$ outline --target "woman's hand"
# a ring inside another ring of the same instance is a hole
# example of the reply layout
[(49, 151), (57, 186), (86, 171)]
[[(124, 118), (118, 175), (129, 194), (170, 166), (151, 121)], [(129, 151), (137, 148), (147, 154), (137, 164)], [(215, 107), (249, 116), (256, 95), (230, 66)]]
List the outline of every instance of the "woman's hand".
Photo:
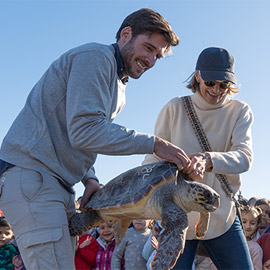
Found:
[(189, 155), (191, 162), (191, 163), (189, 167), (184, 168), (183, 172), (189, 175), (190, 178), (196, 180), (202, 180), (204, 176), (204, 173), (207, 172), (211, 171), (212, 167), (212, 163), (210, 154), (208, 153), (196, 153)]

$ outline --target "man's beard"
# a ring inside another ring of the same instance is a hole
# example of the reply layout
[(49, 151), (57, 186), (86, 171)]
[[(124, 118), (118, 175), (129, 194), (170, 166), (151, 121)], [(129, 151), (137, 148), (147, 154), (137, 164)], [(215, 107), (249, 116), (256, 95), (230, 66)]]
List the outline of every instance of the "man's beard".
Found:
[(125, 70), (125, 74), (130, 77), (136, 79), (138, 78), (142, 75), (143, 71), (138, 77), (138, 74), (134, 72), (133, 73), (132, 66), (132, 59), (135, 61), (133, 58), (134, 56), (134, 46), (133, 38), (122, 48), (121, 53), (122, 58)]

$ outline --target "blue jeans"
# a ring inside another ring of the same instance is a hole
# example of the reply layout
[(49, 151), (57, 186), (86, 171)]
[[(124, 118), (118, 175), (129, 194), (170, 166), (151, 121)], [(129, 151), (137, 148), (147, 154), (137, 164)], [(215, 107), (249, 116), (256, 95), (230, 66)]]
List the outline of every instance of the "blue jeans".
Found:
[(238, 217), (237, 216), (230, 229), (222, 235), (216, 238), (208, 240), (187, 240), (185, 246), (184, 253), (180, 255), (179, 259), (173, 269), (176, 270), (191, 270), (195, 255), (197, 246), (199, 241), (201, 241), (210, 258), (218, 269), (238, 270), (239, 269), (252, 270), (253, 266), (250, 255), (249, 251), (243, 231)]

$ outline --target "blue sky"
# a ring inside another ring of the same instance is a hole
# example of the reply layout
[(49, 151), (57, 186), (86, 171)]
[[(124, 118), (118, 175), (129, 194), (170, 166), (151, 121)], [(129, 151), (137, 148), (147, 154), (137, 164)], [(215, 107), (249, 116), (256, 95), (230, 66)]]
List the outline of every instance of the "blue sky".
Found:
[[(114, 122), (142, 132), (153, 133), (157, 116), (162, 107), (172, 98), (176, 96), (191, 94), (184, 82), (194, 70), (196, 61), (199, 54), (204, 48), (212, 46), (224, 47), (232, 53), (236, 61), (235, 70), (239, 84), (241, 84), (240, 93), (234, 97), (245, 101), (250, 105), (254, 113), (253, 137), (254, 159), (252, 169), (242, 175), (242, 194), (246, 197), (256, 196), (270, 198), (270, 179), (268, 155), (270, 151), (269, 141), (270, 123), (268, 110), (270, 97), (269, 74), (270, 55), (269, 51), (270, 45), (270, 0), (235, 0), (231, 1), (215, 0), (211, 1), (197, 0), (168, 0), (164, 1), (152, 0), (137, 1), (101, 0), (52, 1), (48, 0), (22, 1), (0, 0), (0, 34), (1, 38), (0, 63), (0, 111), (1, 115), (0, 138), (1, 142), (9, 127), (24, 104), (26, 98), (32, 87), (42, 75), (50, 64), (63, 53), (73, 47), (93, 41), (108, 44), (115, 42), (115, 35), (124, 18), (135, 10), (145, 7), (154, 9), (163, 15), (180, 38), (181, 44), (173, 49), (173, 55), (158, 61), (155, 67), (146, 73), (138, 80), (130, 79), (127, 89), (127, 103), (125, 108)], [(121, 173), (129, 169), (140, 165), (144, 157), (140, 155), (122, 157), (114, 156), (99, 156), (95, 166), (97, 175), (104, 184)], [(78, 183), (75, 187), (78, 196), (83, 194), (83, 186)]]

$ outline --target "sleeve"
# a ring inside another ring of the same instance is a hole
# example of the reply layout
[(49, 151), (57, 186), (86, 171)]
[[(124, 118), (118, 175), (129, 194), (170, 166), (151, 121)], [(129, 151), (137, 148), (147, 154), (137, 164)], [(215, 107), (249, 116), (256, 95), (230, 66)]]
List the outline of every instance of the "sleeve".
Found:
[(156, 254), (156, 250), (154, 250), (151, 254), (147, 261), (146, 266), (147, 270), (151, 270), (151, 264), (154, 259), (154, 258)]
[(151, 238), (153, 234), (151, 233), (146, 242), (143, 248), (142, 253), (143, 258), (147, 261), (151, 255), (154, 250), (155, 250), (152, 246), (151, 242)]
[[(93, 266), (95, 263), (96, 256), (97, 250), (97, 242), (91, 235), (91, 240), (90, 244), (82, 248), (80, 248), (80, 252), (83, 259), (89, 266)], [(89, 235), (87, 234), (83, 235), (82, 235), (79, 240), (79, 245), (84, 242)]]
[(231, 140), (231, 147), (229, 151), (225, 152), (209, 152), (213, 165), (212, 173), (236, 174), (240, 174), (249, 170), (251, 166), (253, 157), (252, 144), (252, 140), (251, 127), (253, 123), (253, 114), (249, 106), (247, 104), (241, 111), (233, 129)]
[(261, 248), (258, 244), (256, 247), (256, 248), (253, 249), (251, 253), (252, 262), (253, 264), (254, 270), (261, 270), (263, 266), (262, 261), (263, 263), (263, 253)]
[(85, 181), (90, 178), (91, 178), (95, 179), (99, 184), (99, 181), (95, 174), (95, 170), (93, 166), (87, 171), (87, 172), (85, 176), (84, 177), (81, 182), (85, 185)]
[(123, 266), (122, 264), (124, 257), (125, 252), (127, 243), (127, 240), (125, 236), (119, 245), (115, 247), (112, 257), (111, 262), (111, 269), (114, 270), (121, 270)]
[(80, 54), (74, 57), (69, 75), (67, 85), (66, 108), (68, 135), (71, 143), (73, 147), (85, 151), (93, 152), (98, 154), (115, 155), (143, 154), (148, 153), (153, 153), (154, 147), (154, 136), (128, 129), (124, 127), (111, 122), (112, 108), (115, 105), (114, 102), (115, 93), (112, 92), (118, 87), (112, 84), (117, 83), (115, 77), (115, 65), (112, 60), (108, 58), (105, 54), (99, 51), (95, 51)]
[(12, 260), (12, 258), (18, 254), (18, 252), (16, 248), (13, 244), (8, 244), (8, 245), (1, 247), (0, 248), (0, 263), (2, 267), (1, 269), (10, 268), (8, 267), (13, 267)]

